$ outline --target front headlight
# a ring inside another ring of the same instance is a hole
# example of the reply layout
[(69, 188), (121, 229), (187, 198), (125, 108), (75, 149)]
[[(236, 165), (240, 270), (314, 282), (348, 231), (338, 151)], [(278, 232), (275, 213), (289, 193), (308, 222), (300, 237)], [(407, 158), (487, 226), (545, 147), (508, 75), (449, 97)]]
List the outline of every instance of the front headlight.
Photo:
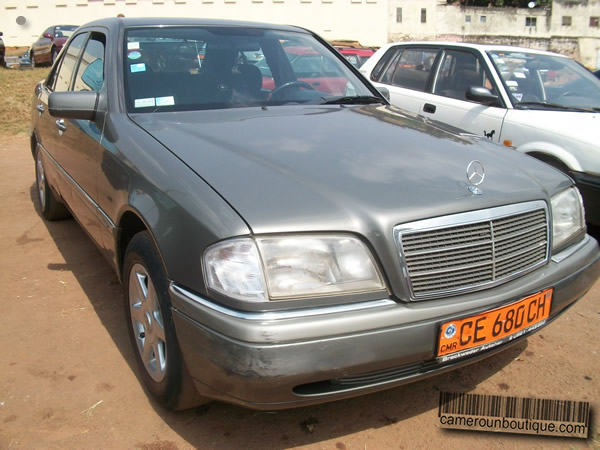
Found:
[(553, 243), (553, 248), (556, 248), (566, 241), (572, 236), (583, 229), (585, 225), (584, 218), (584, 211), (581, 197), (577, 189), (572, 187), (552, 197), (551, 201), (553, 222), (552, 221)]
[(219, 243), (208, 248), (204, 256), (204, 263), (206, 280), (209, 287), (228, 296), (249, 301), (261, 301), (349, 294), (384, 290), (383, 280), (367, 247), (358, 239), (349, 235), (297, 235), (277, 237), (241, 238)]

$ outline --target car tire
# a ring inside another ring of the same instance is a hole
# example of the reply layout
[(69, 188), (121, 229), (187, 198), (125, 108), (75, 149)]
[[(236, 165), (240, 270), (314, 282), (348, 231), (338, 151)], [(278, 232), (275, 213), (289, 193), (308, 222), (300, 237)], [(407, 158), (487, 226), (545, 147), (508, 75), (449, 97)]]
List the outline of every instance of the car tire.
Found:
[(52, 221), (64, 219), (70, 217), (70, 213), (64, 204), (56, 196), (52, 190), (46, 178), (43, 158), (40, 150), (37, 150), (35, 154), (36, 185), (37, 195), (42, 215), (46, 220)]
[(123, 266), (123, 283), (124, 303), (129, 333), (144, 384), (154, 397), (166, 408), (176, 410), (186, 409), (209, 401), (199, 395), (185, 366), (177, 339), (173, 320), (166, 273), (157, 249), (149, 233), (145, 231), (135, 235), (127, 246)]

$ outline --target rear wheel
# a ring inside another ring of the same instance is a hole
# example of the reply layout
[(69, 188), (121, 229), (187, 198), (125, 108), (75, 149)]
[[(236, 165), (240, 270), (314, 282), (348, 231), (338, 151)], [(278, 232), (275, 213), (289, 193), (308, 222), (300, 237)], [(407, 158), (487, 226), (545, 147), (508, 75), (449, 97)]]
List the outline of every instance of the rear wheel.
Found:
[(166, 274), (155, 245), (148, 232), (141, 232), (134, 236), (127, 247), (123, 268), (123, 287), (126, 313), (129, 332), (143, 380), (148, 389), (162, 405), (170, 409), (186, 409), (207, 401), (198, 394), (186, 369), (177, 340), (173, 321)]
[(46, 178), (43, 159), (40, 150), (37, 150), (35, 159), (36, 163), (36, 186), (41, 212), (44, 218), (50, 221), (63, 219), (69, 217), (70, 213), (64, 204), (60, 201), (59, 201), (50, 187)]

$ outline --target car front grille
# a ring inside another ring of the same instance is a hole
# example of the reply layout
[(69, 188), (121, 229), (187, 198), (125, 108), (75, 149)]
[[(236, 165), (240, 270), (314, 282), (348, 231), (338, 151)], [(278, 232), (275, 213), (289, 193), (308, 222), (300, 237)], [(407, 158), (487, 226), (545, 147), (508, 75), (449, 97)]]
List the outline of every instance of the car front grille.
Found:
[(434, 296), (445, 295), (494, 285), (523, 274), (546, 262), (548, 258), (549, 239), (547, 209), (544, 202), (533, 202), (524, 204), (456, 215), (396, 226), (395, 235), (413, 299), (418, 300)]

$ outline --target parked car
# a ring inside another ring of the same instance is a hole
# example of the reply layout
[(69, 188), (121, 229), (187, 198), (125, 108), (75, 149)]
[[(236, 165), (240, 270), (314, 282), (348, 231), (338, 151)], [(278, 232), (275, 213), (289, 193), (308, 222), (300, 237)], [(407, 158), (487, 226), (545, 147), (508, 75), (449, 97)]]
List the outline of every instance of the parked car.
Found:
[(357, 68), (359, 68), (375, 53), (374, 50), (367, 48), (340, 47), (339, 47), (335, 47), (351, 64)]
[[(570, 178), (538, 160), (478, 138), (469, 137), (393, 107), (341, 55), (309, 31), (295, 27), (216, 20), (108, 18), (86, 24), (73, 35), (46, 79), (38, 84), (33, 95), (31, 144), (41, 213), (48, 221), (73, 214), (121, 278), (129, 332), (144, 383), (163, 405), (183, 409), (212, 398), (260, 409), (275, 409), (319, 403), (393, 387), (462, 366), (500, 351), (553, 321), (589, 290), (600, 274), (600, 252), (597, 242), (587, 235), (579, 193)], [(310, 48), (346, 79), (346, 93), (335, 96), (299, 79), (284, 47)], [(260, 70), (241, 55), (262, 53), (274, 78), (274, 88), (264, 89)]]
[(587, 221), (600, 226), (600, 146), (596, 132), (600, 102), (600, 81), (581, 65), (569, 58), (553, 53), (515, 47), (442, 42), (390, 44), (380, 49), (360, 70), (378, 87), (386, 87), (390, 92), (392, 104), (426, 117), (444, 122), (539, 158), (573, 177), (583, 196)]
[(29, 56), (33, 66), (49, 65), (53, 64), (62, 48), (65, 43), (77, 28), (75, 25), (55, 25), (47, 28), (32, 45), (31, 47)]
[[(325, 56), (311, 48), (307, 47), (291, 45), (282, 45), (282, 47), (296, 76), (298, 82), (306, 83), (316, 90), (334, 95), (342, 95), (346, 92), (347, 79), (336, 63), (335, 65), (331, 59), (328, 55)], [(256, 66), (259, 68), (263, 78), (262, 87), (267, 90), (272, 90), (275, 86), (275, 80), (267, 60), (263, 57), (258, 59)]]
[(5, 57), (5, 46), (2, 37), (3, 36), (3, 32), (0, 31), (0, 65), (1, 67), (5, 67), (6, 66)]

